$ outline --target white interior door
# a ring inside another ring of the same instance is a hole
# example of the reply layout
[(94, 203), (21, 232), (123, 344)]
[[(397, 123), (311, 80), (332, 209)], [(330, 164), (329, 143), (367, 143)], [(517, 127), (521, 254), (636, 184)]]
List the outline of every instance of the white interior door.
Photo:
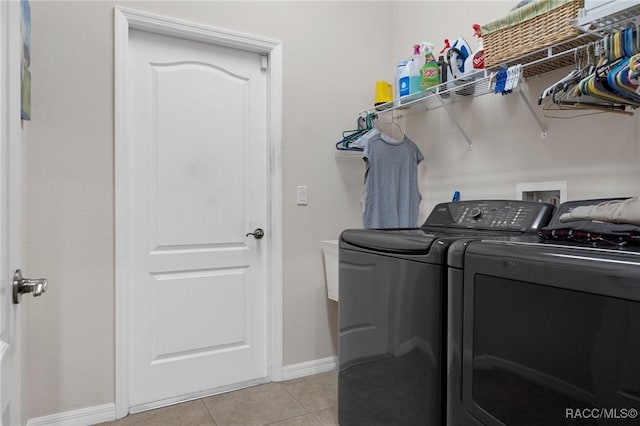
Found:
[(19, 267), (21, 260), (21, 172), (20, 89), (20, 3), (0, 1), (0, 100), (1, 104), (0, 125), (0, 253), (0, 418), (0, 425), (21, 425), (21, 365), (20, 361), (21, 335), (20, 323), (21, 306), (13, 303), (12, 284), (13, 271)]
[[(259, 54), (132, 29), (129, 34), (129, 98), (130, 194), (129, 327), (129, 401), (132, 412), (215, 389), (225, 389), (265, 380), (268, 375), (267, 338), (267, 241), (270, 237), (267, 221), (267, 85), (263, 59)], [(264, 227), (264, 240), (245, 234)]]

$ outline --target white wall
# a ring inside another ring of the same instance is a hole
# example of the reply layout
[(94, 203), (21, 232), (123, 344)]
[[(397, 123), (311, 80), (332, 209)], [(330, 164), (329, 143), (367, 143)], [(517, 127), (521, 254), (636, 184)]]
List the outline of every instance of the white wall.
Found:
[[(416, 40), (438, 43), (445, 37), (470, 36), (472, 23), (484, 23), (502, 14), (515, 2), (451, 1), (429, 2), (50, 2), (32, 1), (33, 27), (33, 122), (26, 123), (25, 236), (25, 269), (32, 276), (48, 276), (50, 287), (46, 296), (27, 307), (27, 363), (29, 367), (24, 399), (26, 419), (114, 402), (114, 231), (113, 108), (113, 7), (117, 4), (284, 41), (283, 211), (284, 219), (284, 361), (287, 366), (336, 354), (337, 308), (326, 298), (320, 240), (337, 238), (341, 229), (360, 225), (360, 201), (363, 167), (360, 158), (337, 156), (334, 146), (342, 130), (354, 128), (356, 113), (372, 104), (375, 80), (392, 79), (395, 61), (408, 57)], [(606, 114), (571, 120), (545, 120), (549, 129), (548, 141), (540, 141), (540, 130), (515, 94), (508, 97), (486, 95), (455, 107), (460, 120), (473, 138), (473, 150), (467, 150), (465, 142), (443, 109), (414, 113), (401, 121), (405, 132), (420, 146), (426, 158), (421, 167), (423, 219), (435, 203), (448, 200), (454, 190), (460, 190), (463, 198), (513, 198), (517, 182), (568, 180), (570, 198), (637, 194), (639, 178), (638, 119)], [(531, 99), (536, 100), (540, 91), (565, 73), (560, 71), (529, 81)], [(309, 185), (309, 206), (295, 206), (295, 186)]]
[(26, 362), (28, 366), (23, 401), (25, 419), (114, 401), (114, 266), (113, 112), (113, 51), (112, 18), (107, 4), (32, 2), (32, 121), (25, 123), (25, 175), (24, 186), (25, 270), (31, 275), (49, 278), (47, 295), (26, 307)]

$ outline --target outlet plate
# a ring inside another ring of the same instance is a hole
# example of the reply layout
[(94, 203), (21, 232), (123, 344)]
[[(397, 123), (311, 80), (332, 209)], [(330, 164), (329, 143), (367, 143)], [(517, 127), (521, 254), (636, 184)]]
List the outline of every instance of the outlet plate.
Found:
[(550, 204), (557, 205), (566, 201), (567, 201), (567, 181), (555, 181), (553, 182), (519, 183), (516, 186), (516, 198), (522, 200), (545, 202)]

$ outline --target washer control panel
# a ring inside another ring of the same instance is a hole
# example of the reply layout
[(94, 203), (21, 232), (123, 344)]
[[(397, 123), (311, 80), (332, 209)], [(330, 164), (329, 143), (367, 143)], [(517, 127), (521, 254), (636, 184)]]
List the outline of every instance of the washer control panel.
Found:
[(546, 225), (554, 210), (553, 205), (538, 202), (515, 200), (479, 200), (475, 201), (462, 201), (438, 204), (433, 210), (423, 226), (441, 226), (446, 227), (512, 231), (533, 232)]

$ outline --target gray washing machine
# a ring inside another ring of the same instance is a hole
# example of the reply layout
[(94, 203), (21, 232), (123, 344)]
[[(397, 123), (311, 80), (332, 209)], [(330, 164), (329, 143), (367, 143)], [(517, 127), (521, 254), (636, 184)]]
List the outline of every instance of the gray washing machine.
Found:
[(339, 422), (341, 426), (364, 425), (439, 425), (445, 422), (446, 375), (444, 370), (446, 355), (446, 308), (447, 251), (451, 243), (460, 239), (487, 238), (506, 238), (535, 233), (550, 220), (554, 207), (547, 204), (522, 201), (485, 200), (442, 203), (435, 207), (421, 228), (376, 230), (366, 229), (350, 229), (342, 232), (339, 244)]

